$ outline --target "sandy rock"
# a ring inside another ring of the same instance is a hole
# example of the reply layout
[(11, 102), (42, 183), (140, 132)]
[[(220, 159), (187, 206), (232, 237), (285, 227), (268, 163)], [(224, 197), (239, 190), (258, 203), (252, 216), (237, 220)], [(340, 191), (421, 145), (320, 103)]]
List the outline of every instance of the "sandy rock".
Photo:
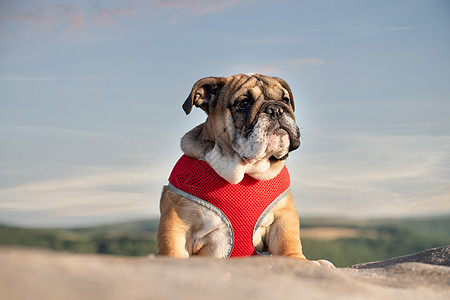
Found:
[(383, 261), (377, 262), (364, 263), (351, 266), (348, 268), (360, 269), (377, 268), (381, 268), (400, 263), (413, 262), (426, 263), (426, 264), (446, 266), (450, 266), (450, 245), (439, 247), (404, 256), (394, 258)]
[[(200, 299), (211, 300), (230, 299), (234, 300), (259, 298), (264, 299), (359, 299), (448, 299), (450, 295), (450, 268), (444, 265), (448, 262), (448, 246), (430, 250), (425, 256), (421, 254), (416, 255), (416, 260), (409, 260), (387, 263), (378, 267), (365, 268), (361, 265), (352, 268), (328, 269), (282, 257), (255, 257), (225, 260), (206, 258), (178, 259), (159, 257), (136, 258), (94, 255), (84, 255), (35, 250), (0, 248), (0, 299), (62, 299), (66, 300), (77, 299)], [(445, 256), (442, 265), (431, 264), (423, 257), (429, 258), (434, 256), (432, 261), (437, 262)], [(416, 262), (419, 257), (425, 259), (427, 263)]]

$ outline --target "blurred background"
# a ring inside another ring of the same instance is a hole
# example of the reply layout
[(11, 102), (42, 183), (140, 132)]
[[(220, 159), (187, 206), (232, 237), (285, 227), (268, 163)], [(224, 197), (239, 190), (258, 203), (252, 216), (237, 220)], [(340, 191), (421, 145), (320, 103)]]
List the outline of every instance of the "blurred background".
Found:
[(297, 120), (302, 134), (302, 146), (290, 155), (287, 164), (291, 174), (294, 197), (301, 218), (305, 254), (309, 257), (326, 257), (340, 265), (401, 255), (450, 242), (450, 55), (450, 2), (443, 0), (374, 1), (214, 0), (119, 1), (63, 0), (0, 1), (0, 225), (0, 244), (46, 247), (70, 251), (141, 255), (154, 251), (160, 192), (181, 152), (178, 141), (185, 132), (206, 119), (200, 109), (185, 117), (181, 106), (195, 81), (203, 77), (255, 72), (281, 77), (289, 83), (294, 93)]

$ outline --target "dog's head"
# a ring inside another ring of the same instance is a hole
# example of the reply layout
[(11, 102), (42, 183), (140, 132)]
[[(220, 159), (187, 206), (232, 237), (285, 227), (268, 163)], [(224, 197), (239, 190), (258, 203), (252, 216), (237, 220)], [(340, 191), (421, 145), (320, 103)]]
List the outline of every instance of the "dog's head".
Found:
[(297, 149), (300, 145), (300, 132), (295, 123), (293, 95), (288, 84), (282, 79), (258, 74), (244, 75), (240, 74), (229, 77), (209, 77), (201, 79), (195, 83), (189, 96), (182, 106), (187, 115), (195, 105), (207, 113), (208, 117), (205, 123), (183, 138), (182, 145), (183, 150), (189, 155), (195, 149), (197, 157), (203, 151), (203, 156), (214, 169), (227, 169), (224, 173), (232, 173), (231, 177), (222, 175), (219, 170), (218, 174), (233, 183), (239, 182), (243, 177), (243, 172), (258, 179), (268, 179), (277, 175), (290, 151)]

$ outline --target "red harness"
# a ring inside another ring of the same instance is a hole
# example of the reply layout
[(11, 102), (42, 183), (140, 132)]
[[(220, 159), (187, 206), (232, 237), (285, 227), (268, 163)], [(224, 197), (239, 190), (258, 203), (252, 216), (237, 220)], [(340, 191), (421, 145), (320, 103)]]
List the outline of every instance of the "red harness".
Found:
[(169, 178), (169, 188), (184, 197), (216, 212), (230, 226), (232, 234), (230, 251), (226, 257), (240, 257), (258, 254), (253, 247), (253, 235), (267, 213), (282, 199), (290, 192), (290, 177), (286, 167), (274, 178), (269, 180), (256, 180), (246, 174), (243, 180), (237, 184), (231, 184), (217, 174), (206, 161), (199, 160), (183, 155), (176, 164)]

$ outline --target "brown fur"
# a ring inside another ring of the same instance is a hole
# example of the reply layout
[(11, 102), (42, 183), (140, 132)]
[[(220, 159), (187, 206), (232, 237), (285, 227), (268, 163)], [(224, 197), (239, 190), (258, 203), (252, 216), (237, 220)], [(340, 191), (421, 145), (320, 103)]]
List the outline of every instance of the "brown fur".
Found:
[[(257, 74), (252, 75), (237, 75), (225, 78), (221, 77), (212, 77), (204, 78), (196, 82), (182, 107), (188, 115), (194, 106), (201, 108), (208, 114), (206, 121), (185, 134), (181, 141), (182, 150), (186, 155), (199, 159), (206, 159), (218, 174), (231, 182), (240, 178), (237, 174), (244, 172), (257, 179), (267, 179), (275, 177), (283, 167), (285, 157), (275, 159), (271, 154), (254, 160), (241, 157), (236, 153), (237, 136), (254, 129), (261, 115), (268, 113), (270, 105), (279, 109), (287, 116), (285, 128), (290, 140), (289, 151), (295, 150), (299, 145), (299, 132), (297, 127), (291, 124), (295, 121), (293, 96), (289, 86), (283, 79)], [(158, 230), (158, 254), (179, 257), (186, 257), (197, 255), (223, 257), (227, 243), (227, 226), (203, 207), (173, 192), (166, 186), (163, 190), (160, 205), (161, 218)], [(274, 255), (280, 255), (305, 260), (302, 250), (298, 215), (294, 203), (292, 193), (288, 193), (269, 213), (256, 231), (253, 240), (254, 247), (259, 251), (269, 251)], [(215, 166), (216, 161), (210, 159), (214, 156), (218, 159), (218, 166), (223, 160), (225, 167), (231, 165), (229, 172), (222, 175)], [(238, 107), (248, 99), (251, 99), (251, 105), (244, 115)], [(319, 260), (320, 265), (331, 265)]]

